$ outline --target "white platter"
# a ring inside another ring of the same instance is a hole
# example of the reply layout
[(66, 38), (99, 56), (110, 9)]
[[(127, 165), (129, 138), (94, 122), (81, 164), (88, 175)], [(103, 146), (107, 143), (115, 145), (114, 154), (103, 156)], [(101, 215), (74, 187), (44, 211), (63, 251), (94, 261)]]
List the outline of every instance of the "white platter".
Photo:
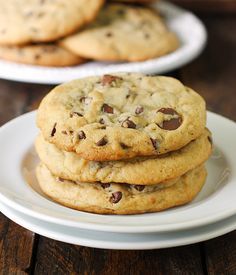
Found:
[(155, 249), (173, 247), (191, 244), (211, 239), (223, 235), (236, 229), (236, 215), (216, 223), (192, 229), (174, 232), (137, 234), (127, 233), (115, 233), (86, 230), (71, 227), (47, 222), (31, 217), (12, 209), (4, 204), (0, 203), (0, 211), (9, 218), (20, 225), (32, 231), (49, 238), (73, 244), (97, 248), (110, 249), (124, 249), (134, 250)]
[(214, 154), (207, 163), (208, 175), (207, 181), (203, 189), (193, 202), (184, 206), (157, 213), (123, 216), (125, 215), (99, 215), (73, 210), (55, 203), (43, 195), (34, 176), (34, 167), (38, 161), (37, 156), (33, 153), (32, 148), (33, 143), (38, 131), (35, 125), (35, 111), (14, 119), (0, 128), (0, 150), (1, 154), (0, 163), (1, 184), (0, 187), (0, 202), (5, 204), (23, 213), (43, 220), (73, 227), (86, 229), (124, 233), (134, 233), (155, 232), (179, 230), (200, 226), (215, 222), (236, 214), (236, 202), (235, 198), (236, 190), (236, 160), (235, 156), (236, 146), (235, 140), (236, 134), (236, 124), (233, 122), (221, 116), (208, 112), (208, 126), (212, 132), (215, 146)]
[(69, 81), (76, 78), (94, 75), (101, 75), (105, 73), (118, 72), (139, 72), (151, 74), (160, 74), (180, 67), (191, 61), (199, 55), (204, 47), (207, 36), (205, 28), (200, 20), (193, 14), (185, 10), (167, 2), (161, 2), (155, 5), (165, 17), (168, 25), (178, 36), (181, 42), (180, 48), (174, 52), (162, 57), (143, 62), (123, 63), (89, 62), (89, 63), (77, 66), (60, 68), (58, 67), (54, 68), (20, 64), (4, 61), (0, 61), (0, 78), (25, 82), (48, 84), (56, 84)]

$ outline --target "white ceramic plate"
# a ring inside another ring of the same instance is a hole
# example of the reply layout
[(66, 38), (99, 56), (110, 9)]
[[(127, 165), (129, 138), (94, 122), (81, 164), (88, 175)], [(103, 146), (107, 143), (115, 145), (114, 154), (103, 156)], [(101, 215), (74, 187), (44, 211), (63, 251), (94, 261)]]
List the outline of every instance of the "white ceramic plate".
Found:
[(219, 222), (193, 229), (174, 232), (137, 234), (125, 233), (124, 234), (118, 233), (102, 232), (89, 230), (85, 230), (62, 225), (60, 225), (44, 221), (28, 216), (13, 209), (1, 203), (0, 204), (0, 211), (9, 218), (20, 225), (32, 231), (49, 238), (73, 244), (97, 248), (112, 249), (127, 249), (131, 250), (167, 248), (168, 247), (173, 247), (195, 243), (211, 239), (223, 235), (236, 229), (236, 217), (235, 215)]
[(0, 173), (1, 177), (0, 194), (0, 201), (11, 207), (28, 215), (47, 221), (79, 228), (115, 232), (131, 232), (138, 233), (179, 230), (204, 225), (215, 222), (230, 216), (236, 213), (236, 202), (235, 198), (236, 190), (236, 162), (235, 153), (236, 145), (235, 141), (236, 131), (236, 124), (228, 119), (210, 112), (208, 114), (208, 126), (212, 132), (214, 141), (216, 147), (213, 155), (207, 163), (208, 175), (207, 181), (203, 189), (197, 197), (192, 203), (158, 213), (124, 216), (126, 215), (99, 215), (73, 210), (55, 203), (43, 195), (34, 176), (34, 168), (38, 160), (32, 149), (33, 142), (38, 132), (35, 125), (35, 111), (14, 119), (0, 128), (0, 150), (1, 154), (0, 163)]
[(174, 52), (162, 57), (143, 62), (125, 63), (90, 62), (86, 64), (77, 66), (61, 68), (44, 67), (20, 64), (4, 61), (0, 61), (0, 78), (25, 82), (49, 84), (56, 84), (69, 81), (76, 78), (94, 75), (99, 75), (110, 72), (141, 72), (150, 74), (157, 73), (163, 73), (177, 68), (189, 62), (198, 56), (204, 47), (206, 40), (206, 31), (201, 21), (191, 13), (172, 4), (166, 2), (162, 2), (155, 5), (165, 17), (169, 26), (178, 36), (181, 42), (180, 48)]

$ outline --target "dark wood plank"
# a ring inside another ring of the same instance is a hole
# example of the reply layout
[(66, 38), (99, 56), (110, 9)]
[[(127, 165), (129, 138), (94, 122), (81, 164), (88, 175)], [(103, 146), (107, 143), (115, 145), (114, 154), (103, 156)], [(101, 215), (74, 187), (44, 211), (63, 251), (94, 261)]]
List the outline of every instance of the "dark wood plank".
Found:
[(187, 9), (197, 12), (212, 13), (219, 13), (232, 14), (236, 12), (236, 0), (173, 0), (171, 1)]
[[(35, 239), (35, 234), (14, 223), (7, 219), (4, 215), (0, 214), (0, 274), (26, 274), (30, 272), (32, 260), (32, 256)], [(36, 98), (36, 94), (40, 95), (41, 90), (45, 89), (44, 86), (12, 82), (3, 80), (0, 80), (0, 125), (5, 123), (11, 119), (20, 115), (28, 110), (28, 105), (32, 102), (32, 98)]]
[(49, 269), (52, 274), (89, 274), (104, 275), (112, 274), (116, 275), (123, 274), (129, 275), (140, 274), (147, 274), (151, 275), (158, 274), (203, 274), (201, 263), (200, 251), (198, 245), (188, 246), (176, 248), (159, 250), (139, 251), (123, 251), (115, 250), (95, 249), (72, 245), (67, 244), (49, 239), (45, 238), (40, 238), (37, 252), (35, 270), (35, 274), (45, 274)]
[[(207, 102), (208, 109), (226, 116), (236, 121), (236, 110), (235, 106), (236, 100), (236, 79), (235, 75), (236, 69), (236, 38), (235, 33), (231, 31), (236, 29), (236, 18), (212, 18), (205, 21), (207, 27), (209, 32), (209, 42), (207, 47), (202, 56), (191, 64), (185, 67), (180, 71), (180, 75), (186, 84), (194, 88), (203, 95)], [(209, 274), (236, 274), (236, 230), (234, 232), (204, 243), (204, 249), (206, 268)]]
[(31, 265), (31, 261), (34, 243), (34, 233), (29, 231), (9, 220), (2, 214), (0, 214), (0, 266), (1, 274), (28, 274)]
[(227, 274), (236, 274), (236, 231), (233, 232), (222, 237), (219, 237), (204, 243), (205, 248), (206, 258), (206, 263), (208, 272), (210, 275)]

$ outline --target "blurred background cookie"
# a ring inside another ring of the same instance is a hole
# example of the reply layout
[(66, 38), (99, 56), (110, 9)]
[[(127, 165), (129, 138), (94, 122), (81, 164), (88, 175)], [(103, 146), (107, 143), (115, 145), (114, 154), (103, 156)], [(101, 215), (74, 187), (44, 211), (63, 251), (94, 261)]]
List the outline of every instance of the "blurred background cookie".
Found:
[(62, 40), (61, 44), (69, 50), (83, 57), (97, 60), (108, 61), (140, 61), (162, 56), (177, 49), (179, 45), (179, 42), (175, 34), (170, 31), (161, 17), (153, 10), (144, 7), (119, 4), (107, 4), (100, 12), (94, 22), (81, 31)]
[(53, 44), (40, 44), (21, 46), (0, 46), (0, 58), (10, 61), (21, 63), (36, 65), (47, 66), (69, 66), (83, 63), (85, 60), (77, 55), (76, 55), (60, 46), (52, 43)]
[(8, 1), (0, 0), (0, 44), (11, 45), (25, 44), (32, 42), (45, 42), (52, 41), (69, 34), (81, 27), (85, 24), (94, 19), (94, 18), (105, 0), (59, 0), (55, 1), (45, 0), (14, 0)]

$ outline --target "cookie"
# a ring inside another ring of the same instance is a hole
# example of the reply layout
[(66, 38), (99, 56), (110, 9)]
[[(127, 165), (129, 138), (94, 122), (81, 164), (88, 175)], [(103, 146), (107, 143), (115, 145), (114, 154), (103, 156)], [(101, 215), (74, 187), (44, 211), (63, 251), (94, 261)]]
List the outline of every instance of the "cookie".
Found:
[(54, 1), (50, 0), (14, 0), (8, 1), (0, 0), (0, 44), (5, 45), (18, 45), (33, 42), (44, 42), (53, 41), (66, 35), (70, 34), (87, 23), (92, 21), (103, 4), (104, 0), (58, 0)]
[(206, 170), (202, 167), (197, 168), (176, 179), (158, 185), (148, 186), (135, 186), (124, 184), (115, 184), (85, 183), (69, 181), (53, 176), (47, 168), (42, 164), (37, 167), (37, 178), (40, 186), (44, 193), (55, 201), (71, 208), (88, 212), (104, 214), (135, 214), (140, 213), (155, 212), (163, 210), (190, 202), (200, 191), (206, 179)]
[(181, 148), (201, 135), (204, 131), (206, 120), (205, 102), (201, 96), (174, 78), (159, 76), (146, 76), (141, 74), (125, 73), (80, 79), (56, 87), (41, 102), (37, 116), (37, 124), (46, 140), (55, 144), (58, 148), (68, 151), (74, 151), (82, 158), (89, 160), (101, 161), (133, 158), (137, 156), (148, 156), (161, 154)]
[(0, 58), (5, 60), (10, 61), (27, 64), (46, 66), (68, 66), (80, 64), (84, 62), (84, 59), (76, 55), (56, 44), (33, 44), (35, 45), (19, 46), (0, 46)]
[(124, 183), (140, 185), (151, 185), (160, 183), (164, 181), (179, 177), (187, 172), (198, 166), (207, 160), (212, 151), (211, 136), (209, 131), (205, 130), (203, 134), (197, 139), (191, 142), (180, 150), (168, 153), (160, 157), (148, 158), (138, 158), (125, 161), (116, 161), (102, 162), (88, 161), (80, 158), (76, 153), (63, 151), (60, 150), (54, 145), (45, 141), (41, 134), (36, 140), (35, 144), (37, 152), (41, 160), (53, 174), (65, 179), (76, 181), (94, 182), (98, 181), (102, 183), (108, 183), (112, 182), (117, 183)]
[(82, 57), (105, 61), (141, 61), (162, 56), (171, 52), (177, 49), (179, 45), (178, 39), (175, 34), (169, 31), (163, 19), (158, 15), (156, 11), (140, 6), (133, 6), (118, 4), (106, 4), (94, 22), (93, 22), (83, 30), (62, 40), (62, 45)]

